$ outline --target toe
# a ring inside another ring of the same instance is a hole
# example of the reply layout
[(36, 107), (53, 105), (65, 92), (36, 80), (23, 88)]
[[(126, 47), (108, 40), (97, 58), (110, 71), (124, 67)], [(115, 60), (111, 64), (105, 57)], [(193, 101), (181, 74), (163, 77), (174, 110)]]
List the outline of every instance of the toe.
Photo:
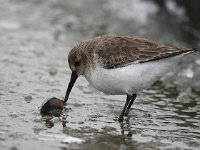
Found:
[(118, 119), (118, 120), (120, 123), (123, 122), (123, 117), (120, 116)]

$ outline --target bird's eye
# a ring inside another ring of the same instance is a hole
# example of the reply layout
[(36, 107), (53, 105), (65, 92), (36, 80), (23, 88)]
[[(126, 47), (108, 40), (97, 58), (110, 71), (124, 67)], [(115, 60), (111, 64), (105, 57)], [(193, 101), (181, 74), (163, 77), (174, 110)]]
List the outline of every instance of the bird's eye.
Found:
[(76, 67), (80, 66), (80, 61), (76, 61), (75, 64), (75, 66), (78, 66)]

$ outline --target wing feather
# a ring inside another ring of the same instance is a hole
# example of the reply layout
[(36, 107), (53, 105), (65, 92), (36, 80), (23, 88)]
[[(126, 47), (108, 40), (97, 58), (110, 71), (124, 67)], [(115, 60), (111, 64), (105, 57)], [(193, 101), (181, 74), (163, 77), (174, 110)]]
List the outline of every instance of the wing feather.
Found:
[(153, 61), (170, 57), (178, 55), (183, 53), (192, 52), (194, 50), (191, 48), (182, 48), (184, 49), (168, 46), (166, 46), (147, 39), (136, 37), (122, 36), (118, 36), (108, 35), (106, 36), (102, 36), (100, 40), (95, 49), (95, 53), (96, 53), (103, 67), (107, 69), (117, 68), (125, 66), (129, 64), (136, 63), (142, 63), (150, 61)]

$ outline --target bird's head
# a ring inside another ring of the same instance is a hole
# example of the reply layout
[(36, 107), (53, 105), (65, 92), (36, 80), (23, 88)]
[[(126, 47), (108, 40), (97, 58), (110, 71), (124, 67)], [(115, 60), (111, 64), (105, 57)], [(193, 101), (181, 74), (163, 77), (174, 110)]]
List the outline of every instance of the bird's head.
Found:
[(65, 102), (67, 101), (72, 88), (77, 79), (80, 75), (84, 75), (85, 74), (88, 67), (88, 62), (90, 58), (89, 57), (87, 54), (88, 42), (84, 41), (76, 45), (70, 52), (68, 56), (68, 63), (70, 68), (72, 72), (70, 82), (69, 82), (65, 98)]

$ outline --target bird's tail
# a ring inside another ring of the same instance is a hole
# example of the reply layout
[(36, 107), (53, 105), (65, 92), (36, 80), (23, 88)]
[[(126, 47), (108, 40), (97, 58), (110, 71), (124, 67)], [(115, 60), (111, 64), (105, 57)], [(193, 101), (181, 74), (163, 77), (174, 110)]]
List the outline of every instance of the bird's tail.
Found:
[(182, 54), (186, 55), (199, 51), (197, 48), (189, 48), (191, 49), (186, 49), (185, 53)]

